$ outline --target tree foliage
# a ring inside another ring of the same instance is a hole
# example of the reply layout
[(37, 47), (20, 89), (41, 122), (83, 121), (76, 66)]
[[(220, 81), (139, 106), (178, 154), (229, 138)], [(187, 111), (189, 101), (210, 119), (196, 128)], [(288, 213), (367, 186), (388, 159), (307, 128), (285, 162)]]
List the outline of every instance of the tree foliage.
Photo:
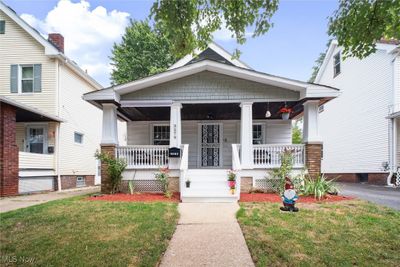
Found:
[(331, 41), (332, 40), (329, 40), (326, 45), (326, 47), (325, 51), (320, 53), (317, 59), (315, 60), (314, 65), (312, 69), (312, 73), (311, 76), (308, 81), (309, 82), (311, 83), (314, 82), (319, 71), (320, 67), (321, 67), (326, 55), (326, 53), (330, 45)]
[(363, 58), (376, 51), (375, 43), (383, 38), (388, 39), (400, 39), (400, 0), (340, 0), (339, 7), (330, 19), (329, 34), (337, 38), (339, 45), (344, 47), (343, 54), (344, 57), (353, 56)]
[[(235, 38), (238, 44), (243, 44), (246, 40), (246, 29), (252, 27), (252, 36), (255, 37), (266, 33), (272, 25), (271, 18), (277, 9), (279, 0), (231, 0), (227, 1), (223, 0), (156, 0), (151, 9), (151, 15), (154, 19), (158, 28), (160, 28), (172, 45), (172, 52), (179, 57), (193, 52), (197, 48), (204, 49), (212, 39), (212, 33), (220, 29), (224, 26), (232, 32), (232, 37)], [(236, 48), (235, 55), (239, 56), (239, 52)]]
[(302, 131), (298, 124), (298, 121), (296, 121), (293, 126), (292, 129), (292, 143), (295, 144), (301, 144), (302, 142)]
[(111, 79), (113, 84), (119, 84), (128, 82), (154, 74), (164, 71), (172, 64), (176, 62), (177, 58), (171, 53), (171, 46), (169, 41), (162, 35), (160, 31), (151, 27), (148, 21), (131, 21), (130, 25), (125, 30), (121, 43), (117, 44), (115, 43), (112, 50), (112, 54), (111, 58), (114, 68), (111, 74)]

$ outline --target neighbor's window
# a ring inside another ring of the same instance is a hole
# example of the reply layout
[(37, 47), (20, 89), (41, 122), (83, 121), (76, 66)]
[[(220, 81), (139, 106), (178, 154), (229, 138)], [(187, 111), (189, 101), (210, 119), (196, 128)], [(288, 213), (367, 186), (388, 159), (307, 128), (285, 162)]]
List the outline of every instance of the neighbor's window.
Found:
[(5, 21), (4, 20), (0, 20), (0, 34), (4, 34), (5, 32)]
[(32, 93), (34, 88), (34, 73), (33, 66), (31, 65), (29, 66), (21, 66), (21, 76), (22, 74), (21, 81), (21, 88), (22, 93)]
[(254, 124), (253, 127), (253, 144), (263, 144), (263, 128), (261, 124)]
[(75, 143), (82, 144), (83, 142), (83, 134), (75, 132), (74, 135), (74, 139)]
[(340, 52), (338, 53), (334, 56), (334, 76), (338, 76), (336, 75), (340, 74), (341, 70), (341, 65)]
[(170, 127), (166, 125), (154, 125), (153, 128), (153, 145), (169, 145), (170, 131)]
[(82, 187), (86, 186), (85, 179), (83, 176), (78, 176), (76, 182), (76, 187)]

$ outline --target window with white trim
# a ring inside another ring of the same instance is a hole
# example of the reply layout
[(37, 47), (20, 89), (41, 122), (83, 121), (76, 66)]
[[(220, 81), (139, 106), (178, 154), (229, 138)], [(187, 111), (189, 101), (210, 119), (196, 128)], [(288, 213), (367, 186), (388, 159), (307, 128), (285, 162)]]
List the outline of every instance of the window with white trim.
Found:
[(76, 132), (74, 134), (74, 142), (78, 144), (82, 144), (83, 142), (83, 134)]
[(170, 133), (170, 126), (168, 125), (153, 125), (153, 145), (169, 145)]
[(334, 77), (335, 77), (340, 74), (341, 70), (341, 63), (340, 52), (339, 52), (335, 55), (334, 56)]
[(33, 93), (34, 89), (34, 72), (33, 65), (22, 65), (21, 68), (21, 92), (24, 93)]
[(257, 145), (258, 144), (263, 144), (263, 125), (261, 124), (253, 124), (253, 130), (252, 128), (253, 138), (253, 144)]

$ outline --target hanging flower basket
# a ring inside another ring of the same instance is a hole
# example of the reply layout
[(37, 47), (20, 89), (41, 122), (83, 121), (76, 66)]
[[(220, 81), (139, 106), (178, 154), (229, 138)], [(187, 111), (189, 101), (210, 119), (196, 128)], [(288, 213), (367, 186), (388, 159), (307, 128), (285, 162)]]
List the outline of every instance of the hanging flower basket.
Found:
[(290, 114), (292, 111), (292, 109), (290, 108), (284, 107), (279, 110), (279, 111), (281, 114), (283, 120), (288, 120), (290, 116)]

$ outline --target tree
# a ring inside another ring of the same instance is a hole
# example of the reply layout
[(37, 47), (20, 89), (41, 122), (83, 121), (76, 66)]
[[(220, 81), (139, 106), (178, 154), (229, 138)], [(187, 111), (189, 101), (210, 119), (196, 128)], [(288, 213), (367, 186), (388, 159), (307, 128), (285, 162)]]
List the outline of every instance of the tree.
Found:
[(293, 126), (292, 129), (292, 143), (295, 144), (301, 144), (302, 142), (302, 131), (298, 124), (298, 121), (296, 121)]
[(375, 43), (383, 38), (386, 39), (400, 39), (400, 0), (340, 0), (339, 7), (330, 19), (330, 21), (328, 33), (337, 38), (339, 45), (344, 47), (343, 53), (344, 57), (352, 56), (360, 58), (364, 58), (377, 50)]
[[(243, 44), (246, 40), (246, 31), (248, 27), (254, 27), (252, 36), (255, 37), (266, 33), (272, 25), (271, 18), (277, 9), (279, 0), (236, 0), (232, 1), (212, 0), (156, 0), (151, 9), (151, 17), (153, 17), (157, 26), (162, 30), (166, 37), (172, 44), (172, 52), (179, 57), (193, 52), (197, 48), (204, 49), (212, 39), (212, 33), (224, 26), (232, 32), (232, 37), (236, 38), (237, 44)], [(239, 56), (239, 52), (236, 48), (235, 55)]]
[(323, 62), (325, 58), (326, 54), (327, 51), (330, 45), (331, 41), (332, 40), (329, 40), (326, 45), (326, 47), (325, 51), (320, 53), (318, 57), (314, 62), (315, 64), (312, 69), (312, 73), (310, 78), (309, 78), (308, 82), (312, 83), (314, 82), (316, 77)]
[(115, 43), (112, 50), (112, 54), (111, 58), (114, 68), (111, 74), (111, 79), (113, 84), (119, 84), (128, 82), (154, 74), (164, 71), (173, 63), (177, 61), (177, 59), (171, 52), (171, 45), (168, 39), (163, 36), (160, 31), (151, 27), (147, 21), (132, 21), (126, 29), (123, 37), (121, 43), (117, 44)]

